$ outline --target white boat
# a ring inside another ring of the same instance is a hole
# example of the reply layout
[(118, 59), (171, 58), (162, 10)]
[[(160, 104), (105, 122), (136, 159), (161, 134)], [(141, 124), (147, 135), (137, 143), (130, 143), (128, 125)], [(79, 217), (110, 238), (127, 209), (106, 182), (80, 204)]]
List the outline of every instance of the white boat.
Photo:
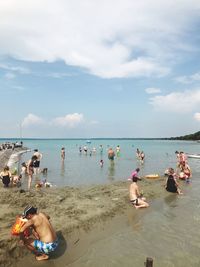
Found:
[(200, 154), (187, 154), (188, 159), (189, 158), (193, 158), (200, 159)]

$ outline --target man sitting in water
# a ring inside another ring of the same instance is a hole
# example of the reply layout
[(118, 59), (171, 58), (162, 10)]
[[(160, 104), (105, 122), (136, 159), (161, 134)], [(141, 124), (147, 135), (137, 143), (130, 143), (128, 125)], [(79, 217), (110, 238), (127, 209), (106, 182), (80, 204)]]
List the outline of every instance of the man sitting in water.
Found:
[(137, 176), (132, 176), (132, 184), (131, 182), (129, 193), (130, 191), (130, 202), (134, 205), (136, 209), (149, 207), (149, 204), (147, 203), (145, 198), (141, 196), (141, 194), (139, 190), (139, 188), (137, 184), (137, 181), (140, 180)]
[[(22, 217), (28, 219), (28, 220), (22, 228), (21, 227), (20, 233), (21, 243), (25, 245), (30, 251), (34, 252), (38, 261), (45, 260), (49, 259), (49, 253), (54, 251), (57, 248), (58, 244), (58, 240), (55, 232), (50, 222), (49, 221), (50, 217), (44, 213), (40, 212), (41, 213), (37, 213), (37, 209), (32, 206), (27, 206), (24, 210)], [(32, 237), (26, 238), (23, 233), (26, 229), (30, 228), (31, 226), (32, 230), (33, 228), (32, 233), (36, 239), (30, 238)]]

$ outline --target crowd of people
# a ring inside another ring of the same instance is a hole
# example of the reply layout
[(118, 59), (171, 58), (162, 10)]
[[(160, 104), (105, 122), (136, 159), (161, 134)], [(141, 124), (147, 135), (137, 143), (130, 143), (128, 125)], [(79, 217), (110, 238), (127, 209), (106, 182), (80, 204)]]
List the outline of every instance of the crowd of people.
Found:
[[(38, 213), (36, 208), (32, 206), (27, 206), (24, 210), (23, 215), (20, 217), (25, 221), (19, 232), (20, 239), (21, 244), (25, 245), (27, 248), (35, 254), (38, 261), (49, 259), (49, 253), (55, 250), (58, 245), (58, 239), (54, 230), (49, 220), (49, 216), (41, 212)], [(30, 190), (33, 176), (41, 173), (40, 166), (40, 162), (42, 158), (42, 154), (36, 148), (29, 161), (21, 163), (21, 171), (19, 175), (11, 172), (7, 165), (0, 174), (0, 179), (2, 180), (4, 187), (9, 187), (11, 184), (15, 186), (20, 186), (21, 180), (23, 175), (28, 177), (28, 190)], [(177, 159), (176, 170), (170, 166), (165, 172), (166, 177), (165, 187), (166, 191), (173, 193), (182, 194), (178, 181), (178, 179), (184, 180), (188, 183), (192, 176), (191, 168), (188, 163), (186, 153), (177, 151), (175, 153)], [(130, 203), (137, 209), (149, 207), (149, 204), (144, 196), (144, 195), (137, 182), (143, 179), (139, 176), (140, 168), (136, 168), (128, 179), (132, 182), (129, 187), (129, 193)], [(116, 156), (120, 157), (120, 146), (118, 145), (115, 150), (108, 146), (107, 153), (108, 159), (113, 163)], [(136, 153), (137, 158), (143, 165), (145, 157), (145, 153), (137, 148)], [(85, 145), (83, 148), (79, 147), (79, 153), (88, 153), (88, 149)], [(61, 147), (61, 159), (64, 163), (65, 157), (65, 148)], [(101, 144), (99, 149), (101, 156), (103, 153), (103, 146)], [(102, 168), (104, 163), (102, 157), (99, 164)], [(94, 154), (96, 153), (96, 149), (93, 148), (90, 152)]]
[(17, 141), (13, 143), (9, 142), (7, 142), (0, 144), (0, 151), (3, 151), (9, 149), (15, 150), (14, 149), (19, 147), (23, 147), (23, 142), (21, 141), (19, 142)]
[(145, 155), (144, 151), (140, 151), (137, 147), (136, 152), (136, 158), (142, 162), (140, 163), (144, 163)]
[[(167, 176), (166, 181), (164, 186), (165, 186), (166, 191), (173, 193), (176, 193), (180, 195), (183, 194), (183, 193), (178, 182), (178, 179), (187, 181), (185, 183), (189, 183), (192, 176), (191, 168), (190, 167), (187, 160), (187, 155), (182, 151), (180, 152), (176, 151), (175, 153), (177, 158), (176, 171), (171, 167), (167, 169), (166, 168), (165, 175)], [(136, 209), (147, 207), (150, 205), (146, 202), (146, 200), (141, 193), (137, 184), (137, 181), (141, 179), (138, 174), (140, 170), (141, 169), (137, 168), (132, 172), (131, 177), (127, 179), (132, 181), (129, 191), (130, 193), (130, 202), (134, 205)], [(140, 154), (140, 152), (138, 148), (136, 152), (136, 157), (138, 158)]]
[[(35, 149), (31, 159), (26, 162), (23, 162), (21, 165), (21, 170), (18, 172), (16, 168), (11, 173), (9, 166), (5, 166), (3, 170), (2, 170), (0, 174), (0, 178), (5, 188), (7, 188), (10, 186), (15, 186), (20, 187), (21, 185), (22, 178), (23, 178), (26, 176), (28, 176), (28, 190), (30, 190), (33, 177), (33, 175), (37, 175), (41, 172), (40, 167), (40, 162), (42, 158), (42, 154), (37, 150), (39, 149)], [(44, 168), (42, 172), (44, 172), (46, 170), (47, 172), (47, 168)]]

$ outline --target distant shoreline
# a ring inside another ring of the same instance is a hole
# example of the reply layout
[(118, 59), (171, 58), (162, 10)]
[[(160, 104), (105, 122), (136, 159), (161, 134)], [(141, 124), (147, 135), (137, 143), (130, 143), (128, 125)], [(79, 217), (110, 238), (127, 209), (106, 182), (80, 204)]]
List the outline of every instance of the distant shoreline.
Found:
[(184, 139), (176, 137), (172, 137), (166, 138), (168, 137), (160, 138), (120, 138), (109, 138), (111, 137), (105, 138), (17, 138), (13, 137), (11, 138), (0, 138), (0, 142), (2, 140), (20, 140), (24, 141), (29, 140), (165, 140), (178, 141), (176, 140), (185, 141), (199, 141), (195, 139), (188, 140), (190, 139)]

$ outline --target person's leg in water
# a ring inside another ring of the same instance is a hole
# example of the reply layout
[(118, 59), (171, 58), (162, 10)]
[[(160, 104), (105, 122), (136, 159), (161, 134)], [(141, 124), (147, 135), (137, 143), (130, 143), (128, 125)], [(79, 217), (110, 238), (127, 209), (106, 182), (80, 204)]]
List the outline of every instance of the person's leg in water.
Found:
[(138, 198), (138, 204), (136, 205), (135, 206), (136, 209), (142, 208), (146, 208), (149, 207), (149, 204), (142, 199), (140, 198)]
[(180, 195), (184, 194), (183, 193), (178, 187), (177, 189), (177, 193)]

